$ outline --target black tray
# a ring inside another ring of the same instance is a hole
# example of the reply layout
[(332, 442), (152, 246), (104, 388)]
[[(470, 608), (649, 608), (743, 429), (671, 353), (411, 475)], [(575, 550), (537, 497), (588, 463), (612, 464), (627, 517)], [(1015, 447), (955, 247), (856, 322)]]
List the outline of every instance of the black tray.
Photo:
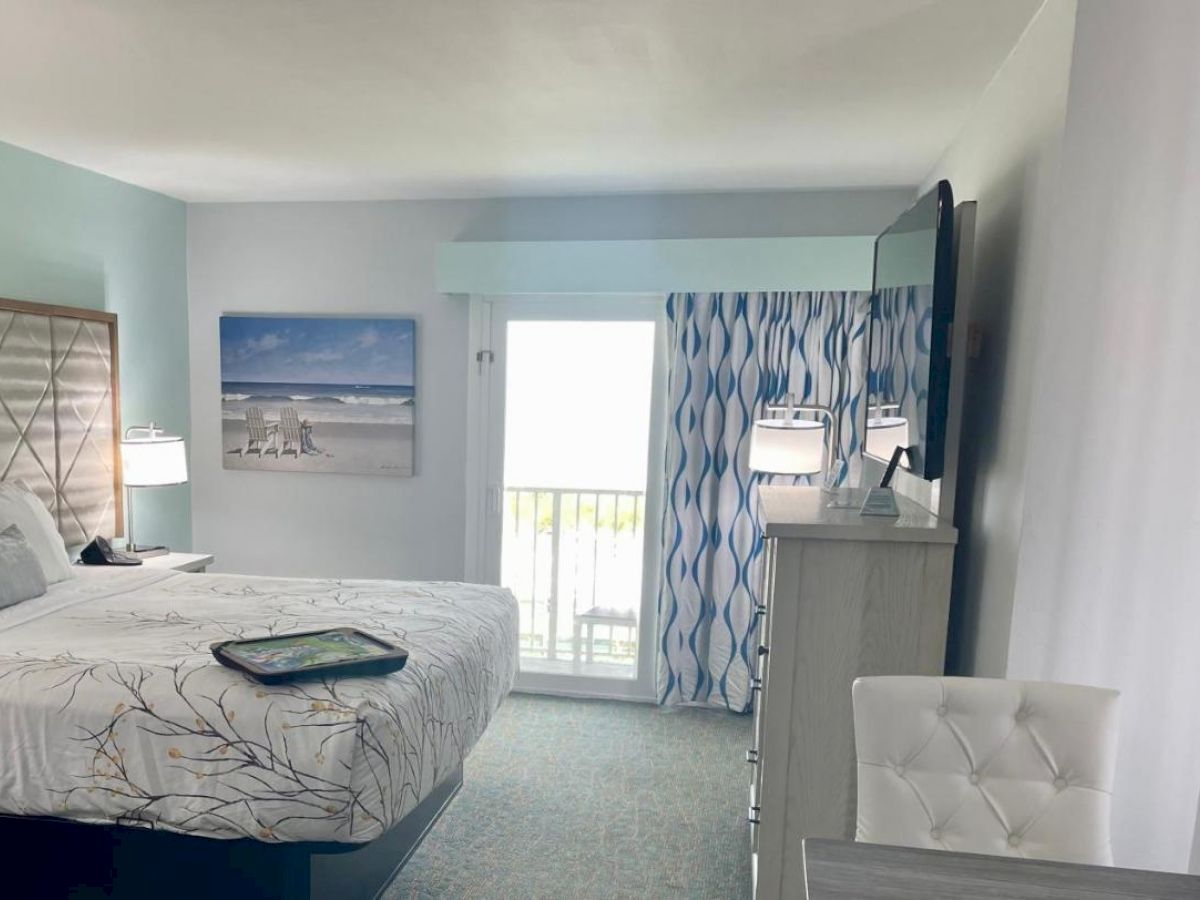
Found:
[[(295, 679), (335, 675), (346, 676), (382, 675), (403, 669), (408, 657), (407, 651), (355, 628), (343, 627), (277, 635), (260, 638), (221, 641), (211, 645), (210, 649), (219, 663), (242, 672), (263, 683), (273, 684)], [(338, 651), (343, 648), (345, 652), (339, 656)]]

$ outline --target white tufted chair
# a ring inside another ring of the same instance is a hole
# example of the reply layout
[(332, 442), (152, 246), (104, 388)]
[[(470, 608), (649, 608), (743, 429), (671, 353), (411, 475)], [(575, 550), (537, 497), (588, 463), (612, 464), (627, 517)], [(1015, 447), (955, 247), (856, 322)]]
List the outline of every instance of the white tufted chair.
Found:
[(859, 678), (852, 687), (858, 766), (857, 839), (865, 842), (1106, 865), (1111, 865), (1110, 800), (1116, 756), (1118, 691), (1090, 687), (993, 679), (896, 676)]

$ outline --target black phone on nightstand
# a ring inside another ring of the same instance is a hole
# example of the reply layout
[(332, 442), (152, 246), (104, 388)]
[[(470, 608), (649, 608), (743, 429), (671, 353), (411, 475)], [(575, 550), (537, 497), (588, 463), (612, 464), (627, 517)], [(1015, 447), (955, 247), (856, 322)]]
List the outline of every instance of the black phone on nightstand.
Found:
[(142, 565), (142, 559), (114, 550), (109, 541), (98, 535), (80, 552), (80, 562), (86, 565), (133, 566)]

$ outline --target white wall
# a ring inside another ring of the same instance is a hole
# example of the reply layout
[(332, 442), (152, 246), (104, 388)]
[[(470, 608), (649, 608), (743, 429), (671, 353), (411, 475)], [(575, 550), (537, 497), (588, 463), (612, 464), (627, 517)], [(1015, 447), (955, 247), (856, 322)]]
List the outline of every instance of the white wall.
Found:
[(1122, 691), (1122, 725), (1114, 813), (1116, 859), (1119, 865), (1185, 870), (1192, 849), (1200, 782), (1200, 604), (1195, 570), (1200, 554), (1199, 491), (1192, 476), (1200, 428), (1197, 414), (1196, 338), (1200, 331), (1200, 154), (1197, 150), (1200, 119), (1200, 5), (1191, 0), (1090, 0), (1079, 7), (1060, 179), (1030, 422), (1020, 552), (1009, 651), (1009, 675), (1114, 686)]
[(957, 519), (964, 537), (956, 569), (950, 666), (960, 672), (1113, 686), (1123, 692), (1121, 748), (1113, 813), (1115, 854), (1119, 865), (1184, 870), (1200, 842), (1196, 832), (1200, 799), (1200, 702), (1200, 610), (1191, 568), (1200, 551), (1196, 488), (1179, 484), (1200, 442), (1200, 419), (1195, 418), (1194, 335), (1199, 332), (1200, 159), (1193, 150), (1200, 123), (1200, 5), (1188, 0), (1087, 0), (1048, 0), (928, 179), (950, 178), (958, 199), (978, 199), (976, 286), (970, 317), (984, 328), (982, 354), (969, 362)]
[(925, 190), (944, 177), (952, 182), (956, 201), (977, 200), (974, 292), (967, 315), (984, 331), (979, 358), (968, 359), (955, 519), (960, 529), (948, 663), (949, 671), (985, 676), (1004, 676), (1021, 528), (1033, 365), (1039, 343), (1050, 220), (1056, 206), (1059, 154), (1066, 110), (1076, 0), (1048, 0), (971, 112), (966, 124), (926, 179)]
[[(453, 238), (469, 211), (451, 204), (346, 204), (190, 205), (188, 225), (188, 271), (192, 382), (192, 430), (193, 545), (216, 555), (215, 570), (274, 574), (455, 579), (463, 572), (465, 430), (462, 408), (466, 390), (466, 305), (441, 299), (432, 289), (435, 243)], [(418, 351), (417, 478), (400, 478), (237, 471), (222, 469), (218, 319), (222, 312), (413, 314), (417, 319)]]
[[(436, 293), (434, 277), (435, 247), (442, 241), (752, 237), (873, 234), (885, 227), (911, 200), (911, 189), (873, 191), (611, 197), (476, 201), (193, 205), (188, 212), (188, 272), (192, 385), (192, 468), (194, 547), (217, 554), (215, 570), (306, 575), (461, 579), (464, 573), (466, 397), (469, 367), (466, 302)], [(418, 318), (417, 476), (410, 479), (355, 476), (227, 471), (221, 468), (218, 318), (222, 312), (361, 313), (410, 314)]]

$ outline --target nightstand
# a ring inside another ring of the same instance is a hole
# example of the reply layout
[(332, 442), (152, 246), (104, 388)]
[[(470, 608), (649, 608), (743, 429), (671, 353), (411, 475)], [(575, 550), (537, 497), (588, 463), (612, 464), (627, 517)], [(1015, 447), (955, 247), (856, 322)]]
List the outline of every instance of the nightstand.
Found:
[(213, 563), (214, 557), (210, 554), (206, 554), (175, 552), (168, 552), (167, 554), (143, 559), (143, 566), (147, 568), (175, 570), (179, 572), (202, 573)]

